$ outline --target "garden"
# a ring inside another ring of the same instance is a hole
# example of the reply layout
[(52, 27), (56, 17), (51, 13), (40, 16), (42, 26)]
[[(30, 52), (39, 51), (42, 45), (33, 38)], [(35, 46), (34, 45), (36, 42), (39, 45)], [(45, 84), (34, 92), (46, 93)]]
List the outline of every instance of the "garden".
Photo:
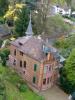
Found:
[(44, 98), (43, 97), (38, 95), (31, 90), (22, 79), (14, 70), (9, 68), (10, 67), (4, 66), (1, 64), (0, 65), (0, 100), (34, 100), (35, 97), (36, 99), (37, 100), (44, 100)]

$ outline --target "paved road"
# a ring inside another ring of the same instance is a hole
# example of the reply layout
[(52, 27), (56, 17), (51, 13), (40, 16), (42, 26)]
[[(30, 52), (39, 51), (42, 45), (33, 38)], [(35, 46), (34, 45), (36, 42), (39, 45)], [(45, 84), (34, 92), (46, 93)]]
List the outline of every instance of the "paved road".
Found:
[(54, 87), (53, 87), (50, 89), (46, 91), (42, 92), (42, 96), (43, 94), (45, 96), (45, 100), (68, 100), (68, 95), (66, 94), (60, 89), (56, 86)]

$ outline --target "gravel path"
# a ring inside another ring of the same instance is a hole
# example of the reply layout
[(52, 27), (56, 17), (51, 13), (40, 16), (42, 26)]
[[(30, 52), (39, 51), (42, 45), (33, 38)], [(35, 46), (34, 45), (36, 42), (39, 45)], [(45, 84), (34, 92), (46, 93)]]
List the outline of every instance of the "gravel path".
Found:
[(60, 87), (55, 86), (50, 89), (43, 92), (42, 93), (43, 96), (44, 94), (45, 100), (68, 100), (68, 95), (64, 93), (61, 89), (58, 88)]

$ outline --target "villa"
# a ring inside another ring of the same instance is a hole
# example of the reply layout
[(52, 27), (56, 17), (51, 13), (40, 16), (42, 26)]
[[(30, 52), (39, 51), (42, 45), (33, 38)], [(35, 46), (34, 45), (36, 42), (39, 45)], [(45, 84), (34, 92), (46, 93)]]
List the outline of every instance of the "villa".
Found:
[(33, 87), (34, 87), (38, 90), (45, 90), (53, 86), (56, 82), (59, 76), (59, 70), (58, 72), (59, 64), (59, 58), (57, 54), (57, 50), (51, 46), (48, 42), (44, 40), (40, 37), (32, 36), (33, 34), (31, 23), (31, 17), (29, 23), (26, 34), (28, 36), (20, 37), (17, 39), (11, 42), (9, 49), (10, 47), (9, 63), (9, 65), (13, 67), (22, 77), (25, 80)]

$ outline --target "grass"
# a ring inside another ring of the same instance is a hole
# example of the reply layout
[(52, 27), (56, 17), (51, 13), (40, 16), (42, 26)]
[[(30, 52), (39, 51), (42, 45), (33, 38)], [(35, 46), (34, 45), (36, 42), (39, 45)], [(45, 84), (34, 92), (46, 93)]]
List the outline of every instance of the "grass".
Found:
[[(32, 91), (27, 87), (27, 90), (24, 92), (20, 92), (16, 85), (20, 82), (22, 82), (23, 81), (19, 75), (13, 70), (11, 70), (7, 67), (5, 67), (0, 64), (0, 77), (4, 83), (6, 88), (6, 97), (7, 99), (5, 100), (34, 100), (34, 99), (38, 100), (42, 100), (42, 97), (37, 95), (37, 94)], [(1, 98), (3, 97), (1, 96), (0, 95), (0, 100), (3, 100)], [(25, 82), (24, 84), (26, 85)]]

